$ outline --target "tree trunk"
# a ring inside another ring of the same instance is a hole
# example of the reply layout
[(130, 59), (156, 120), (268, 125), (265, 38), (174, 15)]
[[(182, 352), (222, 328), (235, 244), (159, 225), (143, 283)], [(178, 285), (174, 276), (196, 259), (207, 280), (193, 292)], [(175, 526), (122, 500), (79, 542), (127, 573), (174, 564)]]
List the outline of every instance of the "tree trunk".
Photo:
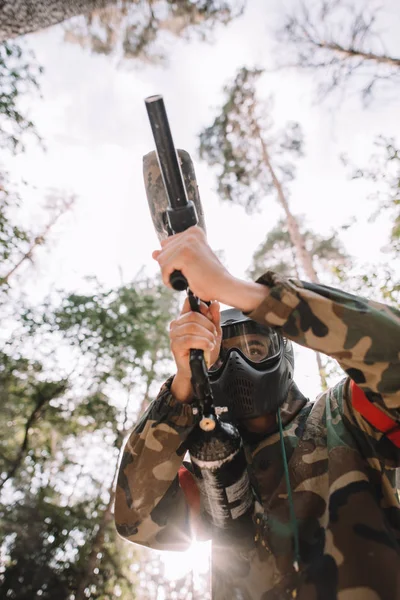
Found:
[(118, 0), (7, 0), (0, 0), (0, 42), (4, 42), (5, 40), (36, 31), (55, 25), (76, 16), (93, 12), (95, 10), (101, 9), (109, 5), (116, 4)]
[[(290, 211), (288, 202), (285, 195), (281, 184), (277, 176), (271, 163), (267, 146), (261, 134), (260, 127), (254, 118), (253, 123), (261, 145), (263, 160), (270, 174), (278, 196), (278, 200), (282, 207), (285, 213), (291, 242), (295, 249), (298, 261), (307, 277), (312, 283), (319, 283), (319, 279), (313, 265), (311, 253), (306, 248), (304, 238), (300, 231), (297, 221)], [(320, 354), (316, 353), (317, 362), (322, 390), (327, 390), (327, 383), (324, 369), (322, 365)]]
[(346, 48), (338, 44), (330, 42), (313, 42), (318, 48), (329, 50), (346, 58), (360, 58), (366, 61), (374, 62), (380, 64), (384, 64), (400, 68), (400, 58), (391, 57), (389, 56), (376, 54), (371, 52), (365, 52), (352, 48)]
[(301, 233), (297, 221), (290, 211), (288, 203), (281, 184), (272, 166), (266, 144), (263, 139), (257, 123), (256, 125), (257, 131), (261, 144), (263, 160), (270, 173), (275, 188), (277, 192), (279, 202), (283, 208), (286, 216), (290, 238), (294, 247), (295, 247), (299, 262), (307, 277), (311, 282), (318, 283), (318, 277), (313, 265), (311, 256), (305, 246), (304, 238)]

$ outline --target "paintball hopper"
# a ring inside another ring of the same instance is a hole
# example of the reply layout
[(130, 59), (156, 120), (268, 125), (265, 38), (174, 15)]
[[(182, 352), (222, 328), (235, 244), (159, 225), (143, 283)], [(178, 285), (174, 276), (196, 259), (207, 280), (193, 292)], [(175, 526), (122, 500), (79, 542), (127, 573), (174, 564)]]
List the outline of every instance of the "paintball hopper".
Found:
[[(179, 209), (175, 209), (173, 215), (171, 212), (171, 206), (168, 198), (158, 162), (156, 151), (151, 151), (143, 157), (143, 174), (147, 198), (153, 223), (158, 237), (160, 241), (167, 238), (170, 235), (179, 231), (183, 231), (193, 223), (186, 224), (183, 212), (179, 215)], [(182, 173), (187, 195), (187, 199), (194, 204), (198, 219), (197, 223), (206, 233), (204, 215), (199, 194), (193, 162), (188, 152), (178, 149), (177, 152), (179, 164)], [(170, 221), (178, 222), (179, 226), (174, 227), (174, 231), (171, 230)]]

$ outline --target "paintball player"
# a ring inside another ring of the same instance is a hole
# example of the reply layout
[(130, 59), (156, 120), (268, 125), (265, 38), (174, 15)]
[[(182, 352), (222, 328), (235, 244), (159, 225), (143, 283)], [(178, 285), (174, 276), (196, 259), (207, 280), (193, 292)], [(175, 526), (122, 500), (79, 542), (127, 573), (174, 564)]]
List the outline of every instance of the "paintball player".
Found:
[[(153, 253), (168, 287), (170, 274), (178, 268), (185, 276), (194, 295), (212, 304), (202, 304), (200, 313), (191, 312), (186, 299), (181, 315), (170, 326), (171, 348), (177, 368), (134, 429), (126, 445), (120, 469), (115, 506), (115, 520), (119, 534), (130, 541), (160, 550), (185, 550), (191, 545), (194, 530), (198, 540), (206, 537), (202, 509), (189, 471), (182, 467), (187, 438), (200, 419), (193, 405), (189, 360), (191, 347), (211, 352), (209, 375), (216, 396), (224, 399), (231, 419), (237, 424), (244, 442), (250, 480), (257, 500), (251, 522), (253, 546), (245, 550), (231, 543), (225, 549), (212, 543), (212, 599), (217, 600), (400, 600), (400, 505), (395, 483), (396, 470), (400, 461), (400, 313), (394, 308), (332, 288), (284, 277), (269, 271), (255, 282), (244, 282), (228, 272), (215, 255), (200, 228), (192, 227), (161, 242), (161, 249)], [(293, 382), (293, 342), (337, 359), (347, 377), (310, 403)], [(234, 308), (220, 314), (218, 301)], [(290, 490), (286, 484), (285, 468), (289, 472)], [(293, 556), (298, 545), (298, 568)], [(277, 414), (284, 427), (279, 431)], [(282, 452), (281, 436), (286, 452)]]

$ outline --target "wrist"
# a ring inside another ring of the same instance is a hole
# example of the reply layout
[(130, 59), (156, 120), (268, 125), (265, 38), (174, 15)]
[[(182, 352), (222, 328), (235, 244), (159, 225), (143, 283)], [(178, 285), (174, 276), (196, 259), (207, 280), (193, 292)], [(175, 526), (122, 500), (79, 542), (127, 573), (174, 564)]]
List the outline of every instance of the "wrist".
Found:
[(173, 397), (178, 401), (184, 403), (190, 402), (194, 397), (191, 381), (187, 376), (183, 375), (178, 372), (175, 376), (172, 382), (170, 390)]
[(269, 292), (267, 287), (261, 284), (242, 280), (233, 276), (230, 276), (225, 287), (224, 288), (223, 297), (217, 299), (223, 303), (233, 307), (245, 313), (249, 313), (255, 310), (265, 299)]

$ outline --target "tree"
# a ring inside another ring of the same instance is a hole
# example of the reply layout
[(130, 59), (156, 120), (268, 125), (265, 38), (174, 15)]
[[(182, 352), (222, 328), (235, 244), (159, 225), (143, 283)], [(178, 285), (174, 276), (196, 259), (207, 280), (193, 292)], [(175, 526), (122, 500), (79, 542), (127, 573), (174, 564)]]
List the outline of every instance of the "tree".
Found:
[[(24, 152), (26, 139), (30, 137), (43, 144), (34, 124), (21, 107), (21, 99), (25, 96), (39, 91), (39, 77), (43, 70), (36, 63), (34, 54), (24, 46), (14, 43), (5, 42), (0, 45), (0, 149), (16, 154)], [(34, 232), (17, 223), (22, 202), (21, 193), (10, 182), (6, 172), (1, 172), (0, 177), (0, 287), (2, 292), (9, 287), (9, 281), (27, 260), (31, 261), (37, 247), (46, 243), (49, 233), (60, 217), (72, 207), (74, 197), (55, 191), (48, 192), (46, 209), (50, 212), (48, 223), (40, 230)], [(24, 181), (23, 186), (28, 186)]]
[[(268, 270), (274, 271), (288, 277), (295, 275), (299, 279), (300, 266), (289, 233), (285, 220), (281, 219), (269, 232), (264, 242), (260, 244), (253, 256), (252, 261), (247, 273), (250, 278), (255, 280)], [(304, 223), (300, 220), (301, 233), (305, 241), (306, 248), (313, 258), (318, 274), (324, 278), (324, 283), (333, 285), (343, 281), (343, 274), (347, 271), (350, 262), (349, 257), (343, 248), (336, 234), (328, 236), (322, 236), (304, 228)], [(341, 372), (336, 362), (328, 357), (318, 356), (317, 361), (322, 385), (325, 389), (330, 375), (336, 378)]]
[[(42, 370), (42, 364), (23, 358), (13, 358), (2, 351), (0, 355), (0, 396), (3, 418), (0, 430), (0, 465), (1, 469), (0, 490), (8, 480), (14, 477), (28, 453), (33, 430), (49, 408), (50, 402), (66, 392), (68, 384), (65, 380), (52, 381), (45, 378), (41, 379), (40, 374)], [(45, 453), (45, 445), (41, 451)], [(9, 436), (12, 429), (13, 435)]]
[(303, 137), (299, 124), (291, 121), (282, 132), (274, 130), (271, 115), (272, 98), (265, 102), (257, 100), (256, 85), (263, 71), (259, 69), (250, 70), (243, 67), (238, 73), (232, 85), (224, 88), (226, 99), (221, 111), (212, 124), (200, 133), (200, 157), (212, 166), (217, 166), (218, 193), (221, 199), (240, 204), (250, 213), (257, 209), (266, 207), (265, 199), (270, 195), (275, 195), (284, 212), (291, 238), (298, 254), (301, 267), (312, 281), (317, 280), (310, 256), (307, 252), (296, 220), (289, 209), (287, 184), (295, 178), (295, 167), (289, 158), (302, 156)]
[(74, 196), (67, 196), (61, 193), (53, 191), (47, 198), (47, 209), (50, 214), (47, 223), (38, 232), (33, 232), (16, 224), (15, 214), (21, 203), (21, 196), (9, 187), (9, 183), (4, 176), (0, 174), (0, 255), (1, 259), (0, 278), (0, 288), (9, 288), (10, 280), (26, 261), (32, 261), (36, 249), (47, 242), (52, 229), (62, 216), (71, 209), (75, 201)]
[(244, 3), (240, 0), (233, 2), (225, 0), (148, 0), (144, 2), (137, 0), (77, 0), (66, 2), (62, 0), (49, 0), (39, 3), (34, 0), (4, 0), (2, 4), (2, 13), (0, 21), (0, 41), (13, 37), (35, 31), (81, 16), (67, 27), (67, 40), (76, 42), (89, 47), (95, 52), (109, 54), (115, 49), (120, 49), (126, 58), (155, 59), (163, 55), (162, 51), (155, 47), (155, 42), (167, 32), (176, 36), (190, 36), (193, 32), (204, 39), (217, 23), (225, 24), (242, 13)]
[[(82, 352), (91, 366), (91, 379), (105, 383), (112, 381), (117, 382), (130, 389), (139, 375), (153, 372), (153, 366), (157, 362), (161, 377), (166, 372), (162, 371), (163, 362), (170, 354), (168, 331), (167, 325), (176, 306), (176, 295), (165, 289), (161, 282), (145, 279), (113, 290), (103, 290), (98, 284), (96, 292), (89, 295), (71, 294), (63, 298), (59, 307), (51, 311), (46, 307), (43, 312), (42, 324), (52, 331), (59, 331), (67, 341)], [(28, 314), (27, 318), (33, 328), (38, 327), (33, 314)]]
[[(119, 597), (123, 600), (130, 600), (136, 580), (127, 557), (131, 552), (118, 540), (113, 521), (114, 489), (120, 454), (126, 434), (150, 400), (155, 384), (160, 384), (170, 369), (170, 351), (167, 325), (176, 307), (176, 295), (165, 288), (160, 281), (141, 280), (114, 290), (104, 290), (97, 285), (95, 293), (87, 295), (70, 294), (62, 298), (58, 305), (47, 303), (41, 308), (32, 308), (23, 315), (26, 340), (14, 340), (0, 360), (0, 401), (5, 418), (0, 429), (0, 447), (8, 488), (0, 512), (0, 529), (4, 531), (2, 552), (7, 558), (0, 578), (0, 594), (22, 600), (34, 597), (69, 599), (72, 593), (76, 600)], [(46, 366), (25, 358), (12, 356), (17, 351), (21, 354), (31, 338), (35, 346), (56, 349), (62, 347), (62, 364), (71, 362), (71, 372), (57, 393), (50, 393), (57, 384), (47, 380), (49, 370), (54, 375), (57, 371), (56, 363)], [(91, 465), (90, 449), (103, 457), (104, 468), (98, 473)], [(32, 519), (23, 536), (15, 537), (17, 518)], [(36, 400), (44, 398), (43, 389), (49, 392), (39, 407)], [(40, 514), (40, 523), (35, 522), (34, 514)], [(15, 505), (13, 511), (6, 497)], [(69, 345), (73, 353), (68, 359)]]
[(37, 140), (40, 138), (32, 121), (21, 111), (19, 104), (20, 99), (24, 94), (39, 91), (39, 79), (43, 69), (36, 64), (34, 54), (19, 44), (8, 42), (0, 43), (0, 148), (10, 150), (14, 153), (25, 151), (25, 138), (30, 136)]
[(349, 3), (345, 0), (318, 0), (313, 3), (305, 3), (297, 4), (286, 17), (284, 25), (279, 31), (277, 37), (285, 50), (283, 65), (297, 67), (315, 72), (320, 81), (318, 89), (320, 98), (324, 98), (330, 93), (346, 87), (350, 80), (361, 95), (364, 103), (368, 103), (376, 92), (387, 84), (393, 85), (400, 83), (400, 56), (389, 52), (386, 48), (379, 31), (378, 22), (380, 10), (376, 3), (364, 2)]
[[(382, 217), (389, 218), (389, 230), (388, 241), (382, 250), (391, 260), (385, 260), (385, 264), (374, 267), (374, 271), (363, 265), (358, 272), (348, 274), (351, 285), (365, 295), (381, 301), (396, 304), (400, 304), (400, 273), (397, 266), (400, 255), (400, 149), (395, 139), (381, 136), (376, 139), (374, 143), (376, 150), (371, 156), (367, 168), (354, 165), (346, 155), (341, 158), (348, 169), (352, 180), (369, 180), (375, 188), (368, 198), (371, 203), (371, 211), (370, 221), (374, 222)], [(375, 211), (372, 204), (375, 203)]]
[[(299, 269), (311, 282), (318, 282), (318, 277), (313, 264), (313, 257), (307, 249), (305, 238), (301, 233), (297, 219), (290, 210), (288, 199), (288, 184), (295, 178), (295, 167), (289, 158), (302, 156), (303, 136), (298, 123), (288, 123), (282, 131), (275, 131), (271, 115), (271, 98), (268, 102), (258, 101), (256, 86), (263, 70), (241, 68), (232, 84), (224, 87), (225, 102), (214, 122), (200, 133), (200, 157), (206, 160), (209, 165), (217, 167), (218, 192), (221, 199), (242, 205), (250, 213), (257, 209), (267, 207), (266, 198), (274, 194), (284, 212), (288, 232), (297, 257)], [(326, 385), (319, 354), (317, 357), (322, 385)]]
[(27, 494), (13, 503), (1, 507), (0, 522), (5, 560), (0, 578), (0, 595), (18, 600), (26, 600), (39, 597), (49, 600), (57, 599), (66, 600), (70, 597), (69, 590), (74, 588), (75, 579), (79, 573), (79, 563), (75, 557), (81, 552), (80, 543), (81, 536), (86, 537), (94, 525), (91, 513), (96, 507), (93, 503), (85, 502), (77, 504), (73, 507), (64, 507), (52, 488), (44, 487)]
[[(285, 220), (281, 219), (270, 231), (265, 240), (258, 248), (253, 256), (252, 264), (248, 270), (248, 276), (252, 279), (256, 279), (269, 269), (280, 273), (286, 276), (294, 275), (298, 278), (301, 267), (298, 263), (298, 259), (293, 246)], [(301, 220), (299, 224), (302, 228), (301, 233), (305, 241), (307, 251), (311, 254), (316, 265), (318, 273), (324, 273), (325, 277), (333, 280), (349, 265), (349, 259), (335, 233), (327, 237), (304, 228), (304, 224)]]
[(20, 224), (20, 211), (22, 204), (21, 194), (10, 184), (6, 174), (0, 174), (0, 288), (2, 292), (7, 291), (10, 287), (10, 281), (26, 262), (32, 262), (35, 252), (39, 246), (43, 246), (48, 240), (52, 229), (62, 216), (71, 209), (75, 201), (75, 197), (66, 195), (56, 191), (49, 192), (47, 196), (46, 210), (49, 214), (47, 222), (39, 231), (33, 231)]
[(386, 250), (393, 253), (398, 256), (400, 255), (400, 148), (394, 138), (388, 138), (384, 136), (379, 136), (374, 143), (376, 151), (370, 158), (370, 166), (366, 167), (357, 167), (352, 165), (346, 156), (342, 157), (344, 164), (351, 168), (351, 177), (353, 180), (360, 179), (365, 179), (371, 181), (374, 185), (375, 191), (370, 194), (369, 199), (373, 201), (377, 204), (377, 208), (371, 216), (371, 220), (376, 220), (378, 216), (383, 214), (386, 216), (390, 215), (391, 227), (389, 238), (389, 244)]
[(162, 47), (168, 36), (182, 37), (188, 40), (193, 34), (206, 41), (216, 24), (220, 23), (225, 25), (243, 12), (244, 2), (239, 0), (232, 3), (224, 0), (187, 0), (179, 1), (159, 0), (153, 2), (139, 3), (125, 0), (119, 6), (111, 5), (66, 25), (66, 41), (78, 43), (83, 47), (89, 47), (93, 52), (107, 55), (118, 49), (122, 52), (122, 56), (127, 59), (137, 58), (145, 62), (164, 62), (165, 52)]

